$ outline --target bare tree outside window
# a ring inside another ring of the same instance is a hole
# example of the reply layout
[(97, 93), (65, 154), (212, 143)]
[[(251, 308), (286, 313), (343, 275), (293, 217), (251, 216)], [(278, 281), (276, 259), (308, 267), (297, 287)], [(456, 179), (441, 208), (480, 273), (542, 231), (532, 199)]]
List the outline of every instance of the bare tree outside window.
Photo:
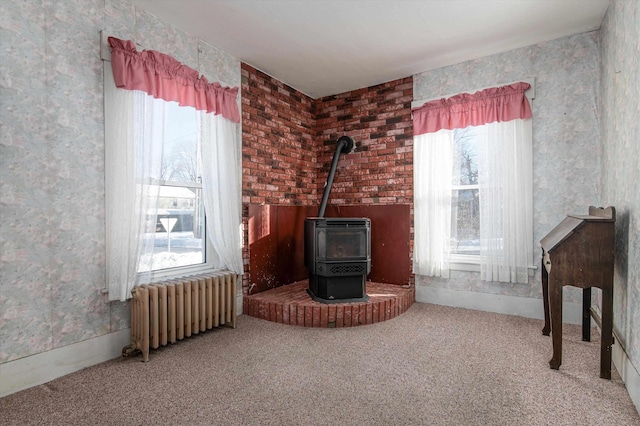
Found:
[(154, 240), (154, 252), (150, 258), (142, 260), (151, 264), (151, 270), (159, 270), (183, 266), (190, 266), (205, 262), (205, 236), (204, 211), (201, 193), (201, 178), (196, 113), (195, 109), (190, 107), (180, 107), (176, 102), (169, 102), (169, 106), (165, 119), (165, 139), (161, 172), (161, 184), (157, 207), (157, 219)]
[(454, 144), (452, 208), (451, 253), (458, 254), (479, 255), (480, 240), (479, 235), (480, 228), (478, 174), (477, 130), (474, 126), (454, 130)]

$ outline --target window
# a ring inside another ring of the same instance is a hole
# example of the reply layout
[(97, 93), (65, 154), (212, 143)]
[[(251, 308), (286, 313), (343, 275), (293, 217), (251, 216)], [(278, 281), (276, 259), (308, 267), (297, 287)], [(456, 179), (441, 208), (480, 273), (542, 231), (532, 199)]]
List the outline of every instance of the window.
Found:
[[(202, 185), (202, 165), (200, 144), (199, 113), (195, 108), (156, 98), (141, 91), (116, 90), (108, 64), (105, 70), (106, 84), (114, 90), (105, 90), (106, 135), (108, 139), (106, 146), (107, 208), (113, 211), (107, 221), (108, 244), (110, 267), (116, 265), (114, 252), (127, 252), (119, 260), (139, 284), (164, 278), (213, 269), (210, 258)], [(126, 117), (118, 117), (120, 113), (127, 114), (128, 124), (123, 126)], [(120, 147), (115, 140), (124, 142)]]
[(530, 106), (523, 92), (530, 87), (526, 82), (484, 90), (472, 95), (463, 94), (447, 99), (429, 102), (414, 110), (414, 274), (448, 278), (450, 269), (479, 270), (482, 280), (526, 283), (533, 262), (532, 199), (532, 124)]
[(135, 286), (166, 278), (196, 273), (204, 270), (221, 269), (242, 274), (240, 139), (238, 135), (240, 117), (237, 101), (238, 88), (223, 87), (218, 83), (210, 83), (197, 72), (167, 55), (154, 51), (138, 52), (133, 42), (108, 36), (111, 63), (104, 63), (105, 101), (105, 178), (107, 291), (110, 300), (127, 300)]
[(147, 213), (147, 221), (156, 221), (156, 227), (147, 226), (147, 230), (152, 230), (144, 234), (145, 244), (153, 244), (153, 250), (143, 254), (137, 271), (160, 271), (178, 267), (200, 265), (206, 263), (206, 231), (204, 209), (201, 192), (202, 188), (201, 164), (198, 133), (197, 112), (193, 107), (181, 107), (175, 102), (168, 102), (160, 100), (153, 101), (166, 103), (162, 134), (164, 139), (160, 172), (160, 186), (155, 210)]
[[(478, 179), (478, 129), (471, 126), (464, 129), (453, 129), (453, 161), (451, 211), (451, 218), (450, 251), (451, 255), (468, 255), (480, 256), (480, 203)], [(458, 256), (458, 260), (465, 259)]]

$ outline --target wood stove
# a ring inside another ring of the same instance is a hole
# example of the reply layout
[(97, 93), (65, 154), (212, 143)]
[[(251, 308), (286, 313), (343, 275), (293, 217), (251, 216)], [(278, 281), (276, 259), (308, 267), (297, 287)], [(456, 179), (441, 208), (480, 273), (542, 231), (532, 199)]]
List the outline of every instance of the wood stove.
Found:
[(314, 300), (325, 303), (343, 303), (369, 300), (366, 294), (366, 278), (371, 269), (370, 218), (323, 218), (340, 154), (353, 152), (355, 145), (353, 139), (347, 136), (342, 136), (338, 140), (319, 209), (318, 217), (305, 219), (304, 237), (305, 241), (305, 265), (309, 271), (309, 294)]
[(309, 286), (308, 293), (314, 300), (325, 303), (343, 303), (369, 300), (366, 294), (366, 278), (371, 268), (370, 220), (366, 218), (306, 218), (305, 223), (305, 265), (309, 271)]

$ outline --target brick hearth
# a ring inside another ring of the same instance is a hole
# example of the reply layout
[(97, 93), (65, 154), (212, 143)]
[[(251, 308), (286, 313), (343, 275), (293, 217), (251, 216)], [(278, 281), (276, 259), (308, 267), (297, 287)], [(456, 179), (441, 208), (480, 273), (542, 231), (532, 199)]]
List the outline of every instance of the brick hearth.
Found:
[(348, 327), (376, 323), (391, 319), (405, 312), (415, 302), (415, 287), (367, 282), (367, 293), (370, 299), (366, 302), (330, 304), (326, 304), (314, 301), (307, 293), (308, 281), (304, 280), (291, 284), (264, 291), (254, 295), (244, 296), (243, 312), (254, 317), (280, 323), (310, 327)]

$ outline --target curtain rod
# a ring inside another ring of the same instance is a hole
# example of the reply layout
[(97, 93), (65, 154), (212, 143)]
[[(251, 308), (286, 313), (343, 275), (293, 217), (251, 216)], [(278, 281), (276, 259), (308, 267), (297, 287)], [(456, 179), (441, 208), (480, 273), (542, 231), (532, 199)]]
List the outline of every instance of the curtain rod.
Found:
[(488, 88), (505, 86), (521, 82), (529, 83), (531, 87), (525, 92), (525, 94), (529, 100), (535, 99), (535, 77), (528, 77), (507, 83), (484, 87), (478, 89), (461, 91), (457, 93), (441, 96), (431, 98), (423, 100), (416, 100), (411, 102), (411, 109), (416, 108), (421, 106), (428, 102), (436, 100), (445, 99), (455, 96), (462, 93), (467, 93), (472, 94), (482, 90), (488, 89)]

